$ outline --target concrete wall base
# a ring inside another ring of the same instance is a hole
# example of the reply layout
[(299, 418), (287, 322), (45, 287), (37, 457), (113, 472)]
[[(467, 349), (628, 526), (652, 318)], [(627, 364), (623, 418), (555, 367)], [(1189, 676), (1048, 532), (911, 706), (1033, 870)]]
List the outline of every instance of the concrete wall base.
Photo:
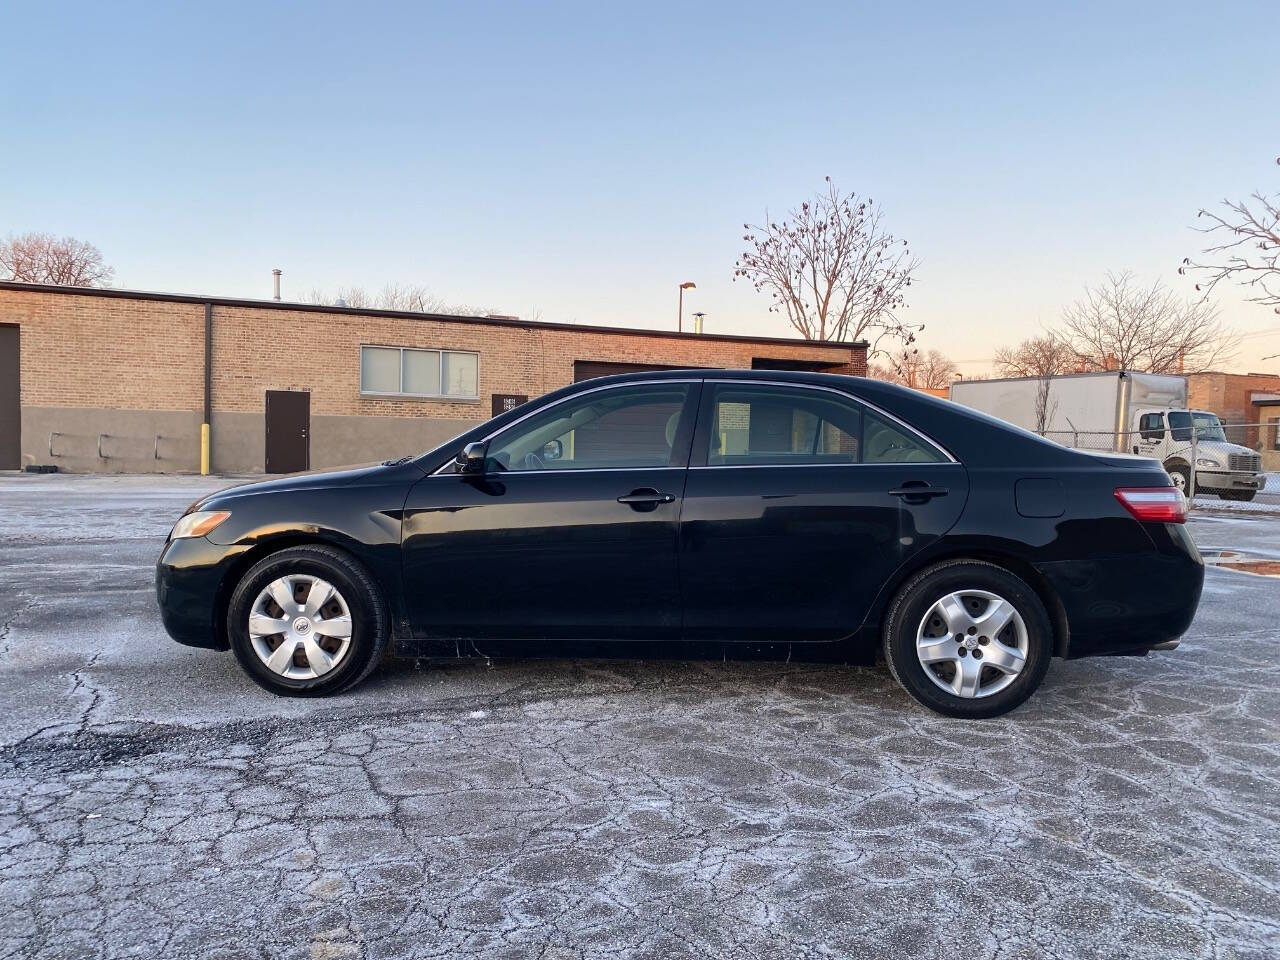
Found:
[[(201, 416), (198, 412), (119, 410), (84, 408), (24, 407), (22, 413), (22, 464), (53, 464), (66, 473), (198, 473), (200, 469), (200, 438)], [(312, 416), (310, 436), (311, 467), (318, 469), (389, 459), (426, 451), (482, 422), (480, 418), (470, 419), (373, 416)], [(212, 419), (211, 471), (224, 474), (263, 473), (265, 462), (265, 414), (215, 412)]]

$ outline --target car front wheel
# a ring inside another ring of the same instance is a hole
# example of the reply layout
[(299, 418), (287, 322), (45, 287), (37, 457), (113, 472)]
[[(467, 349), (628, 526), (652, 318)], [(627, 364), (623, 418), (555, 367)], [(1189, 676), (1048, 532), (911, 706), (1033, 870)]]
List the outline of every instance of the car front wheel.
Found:
[(1053, 637), (1050, 619), (1036, 592), (1021, 579), (999, 566), (979, 561), (951, 561), (918, 573), (900, 590), (891, 605), (884, 629), (884, 653), (892, 675), (915, 700), (936, 711), (952, 717), (983, 718), (999, 716), (1021, 705), (1043, 681), (1052, 655)]
[(347, 553), (325, 546), (300, 546), (271, 554), (253, 566), (242, 578), (231, 597), (227, 612), (228, 641), (241, 665), (254, 681), (275, 693), (294, 696), (319, 696), (338, 692), (362, 681), (382, 659), (389, 637), (389, 622), (379, 589), (363, 566)]

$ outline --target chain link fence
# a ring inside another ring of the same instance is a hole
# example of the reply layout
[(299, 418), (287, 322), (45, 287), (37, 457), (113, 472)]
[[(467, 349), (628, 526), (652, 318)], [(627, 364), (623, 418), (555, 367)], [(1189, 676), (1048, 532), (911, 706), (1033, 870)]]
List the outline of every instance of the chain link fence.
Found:
[[(1201, 484), (1197, 473), (1254, 473), (1265, 472), (1268, 459), (1280, 470), (1280, 417), (1268, 420), (1238, 423), (1223, 423), (1221, 435), (1215, 428), (1174, 427), (1163, 429), (1121, 431), (1109, 430), (1039, 430), (1041, 436), (1070, 448), (1147, 456), (1169, 465), (1170, 474), (1191, 500), (1200, 486), (1209, 491), (1219, 489)], [(1221, 450), (1223, 444), (1233, 444), (1250, 448), (1251, 452), (1228, 453)], [(1212, 460), (1212, 465), (1201, 460)]]

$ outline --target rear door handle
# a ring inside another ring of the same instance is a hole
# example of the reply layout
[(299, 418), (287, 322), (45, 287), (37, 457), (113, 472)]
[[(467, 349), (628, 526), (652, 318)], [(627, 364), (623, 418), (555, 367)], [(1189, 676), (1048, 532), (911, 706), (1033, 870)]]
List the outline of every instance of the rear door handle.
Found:
[(618, 497), (616, 502), (632, 505), (654, 505), (674, 502), (675, 496), (671, 494), (662, 493), (652, 488), (639, 488), (626, 495)]
[(909, 503), (923, 503), (935, 497), (945, 496), (949, 493), (947, 488), (935, 487), (922, 483), (918, 485), (907, 484), (889, 491), (890, 495), (902, 498)]

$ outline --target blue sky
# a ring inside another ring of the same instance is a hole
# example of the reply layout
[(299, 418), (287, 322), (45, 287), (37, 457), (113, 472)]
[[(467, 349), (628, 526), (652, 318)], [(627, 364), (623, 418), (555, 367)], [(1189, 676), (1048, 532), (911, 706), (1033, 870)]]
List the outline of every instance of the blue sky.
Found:
[[(1200, 207), (1257, 190), (1280, 191), (1280, 80), (1269, 45), (1280, 32), (1280, 2), (1040, 4), (653, 4), (568, 3), (25, 4), (7, 9), (0, 41), (0, 234), (37, 230), (86, 238), (101, 248), (125, 288), (269, 297), (272, 267), (283, 268), (285, 297), (352, 284), (421, 283), (444, 298), (549, 320), (673, 327), (678, 282), (696, 281), (685, 309), (706, 311), (709, 331), (787, 335), (789, 328), (750, 287), (730, 282), (744, 222), (785, 211), (821, 188), (823, 175), (875, 199), (923, 261), (907, 315), (928, 326), (922, 340), (980, 373), (995, 347), (1034, 333), (1107, 269), (1123, 269), (1191, 291), (1175, 267), (1201, 240), (1190, 228)], [(1236, 368), (1279, 370), (1280, 317), (1231, 293), (1220, 299), (1224, 317), (1249, 335)]]

